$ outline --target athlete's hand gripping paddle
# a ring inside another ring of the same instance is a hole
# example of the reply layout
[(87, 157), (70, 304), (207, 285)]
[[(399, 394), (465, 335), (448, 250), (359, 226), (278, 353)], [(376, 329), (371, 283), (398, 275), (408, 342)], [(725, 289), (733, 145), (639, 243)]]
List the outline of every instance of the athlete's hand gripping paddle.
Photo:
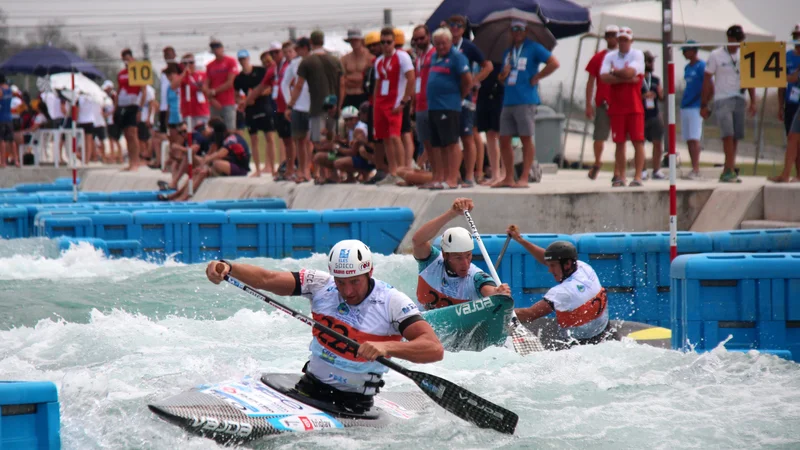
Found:
[[(508, 325), (510, 335), (514, 349), (518, 353), (523, 356), (534, 352), (544, 351), (544, 348), (539, 339), (527, 330), (519, 321), (515, 313), (512, 312), (512, 317), (511, 321)], [(490, 274), (498, 286), (502, 283), (501, 282), (490, 257), (484, 245), (473, 220), (468, 210), (464, 210), (464, 215), (470, 227), (472, 235), (475, 239), (483, 257), (488, 267)], [(509, 244), (507, 239), (506, 244)]]
[[(518, 421), (518, 415), (508, 410), (488, 401), (465, 389), (449, 381), (430, 374), (410, 370), (384, 357), (377, 357), (377, 361), (387, 367), (398, 372), (412, 380), (425, 394), (444, 409), (457, 416), (482, 428), (490, 428), (503, 433), (513, 434)], [(246, 284), (229, 275), (225, 275), (224, 280), (241, 289), (252, 296), (309, 325), (327, 335), (345, 344), (352, 349), (354, 353), (358, 352), (359, 344), (355, 341), (259, 292)]]

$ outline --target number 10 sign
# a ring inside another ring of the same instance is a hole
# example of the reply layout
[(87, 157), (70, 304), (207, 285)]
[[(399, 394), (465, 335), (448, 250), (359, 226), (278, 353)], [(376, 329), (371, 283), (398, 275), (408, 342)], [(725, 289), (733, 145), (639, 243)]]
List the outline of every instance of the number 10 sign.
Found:
[(740, 68), (741, 88), (786, 88), (786, 63), (785, 42), (745, 42), (740, 45)]

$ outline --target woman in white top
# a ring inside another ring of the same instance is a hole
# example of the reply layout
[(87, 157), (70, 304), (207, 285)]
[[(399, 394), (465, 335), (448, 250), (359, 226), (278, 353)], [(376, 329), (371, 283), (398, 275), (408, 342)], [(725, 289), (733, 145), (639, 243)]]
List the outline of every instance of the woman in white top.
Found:
[(86, 153), (86, 161), (92, 161), (94, 153), (94, 125), (95, 103), (87, 94), (80, 94), (78, 98), (77, 107), (77, 113), (78, 127), (84, 131), (84, 146)]

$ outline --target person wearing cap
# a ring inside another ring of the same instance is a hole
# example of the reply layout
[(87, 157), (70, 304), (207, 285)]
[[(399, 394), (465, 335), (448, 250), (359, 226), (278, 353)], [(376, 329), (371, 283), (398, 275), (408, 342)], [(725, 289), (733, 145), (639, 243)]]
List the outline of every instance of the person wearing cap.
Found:
[[(503, 69), (498, 78), (505, 86), (503, 105), (500, 121), (500, 135), (501, 157), (506, 170), (505, 178), (491, 187), (496, 188), (528, 188), (528, 175), (534, 160), (535, 152), (534, 142), (536, 105), (540, 104), (538, 89), (540, 81), (559, 68), (559, 62), (552, 53), (539, 43), (528, 38), (527, 22), (519, 20), (512, 20), (510, 29), (512, 45), (503, 55)], [(523, 166), (520, 179), (515, 182), (514, 157), (511, 140), (518, 136), (523, 145)], [(540, 72), (539, 66), (545, 64)]]
[[(347, 182), (353, 182), (358, 178), (365, 181), (369, 173), (376, 168), (372, 162), (372, 157), (374, 150), (368, 138), (368, 126), (366, 122), (369, 118), (371, 113), (371, 109), (368, 102), (363, 102), (357, 113), (357, 119), (354, 128), (348, 131), (348, 137), (349, 141), (347, 155), (339, 158), (334, 163), (334, 168), (347, 177)], [(341, 115), (346, 119), (353, 114), (346, 106)]]
[[(256, 87), (260, 86), (265, 77), (267, 71), (267, 67), (255, 66), (251, 63), (249, 51), (242, 49), (237, 52), (237, 59), (242, 68), (241, 72), (234, 77), (234, 91), (244, 93), (246, 97), (239, 109), (244, 109), (246, 129), (249, 133), (252, 150), (252, 156), (255, 167), (254, 173), (250, 176), (258, 177), (262, 174), (258, 145), (258, 133), (263, 131), (265, 139), (274, 128), (272, 121), (272, 108), (269, 102), (271, 91), (256, 96), (253, 91)], [(273, 168), (266, 165), (264, 171), (271, 174)]]
[(610, 25), (605, 28), (604, 38), (608, 47), (596, 53), (590, 60), (585, 69), (589, 75), (586, 85), (586, 117), (594, 122), (594, 129), (593, 134), (595, 163), (589, 171), (588, 176), (592, 181), (596, 178), (602, 166), (602, 154), (604, 150), (604, 145), (610, 135), (610, 119), (608, 113), (610, 98), (610, 86), (601, 80), (600, 71), (605, 56), (608, 52), (616, 50), (618, 45), (617, 36), (619, 32), (619, 27), (615, 25)]
[(206, 76), (203, 86), (203, 92), (209, 100), (211, 108), (211, 116), (221, 117), (229, 130), (236, 130), (236, 94), (234, 88), (234, 80), (239, 71), (237, 61), (230, 57), (225, 55), (224, 48), (221, 42), (217, 40), (212, 40), (209, 47), (216, 58), (206, 65)]
[(167, 66), (162, 71), (159, 78), (159, 113), (158, 118), (159, 126), (158, 130), (159, 134), (164, 135), (168, 132), (168, 124), (169, 120), (167, 111), (168, 105), (168, 89), (170, 88), (171, 84), (166, 72), (170, 64), (177, 64), (176, 57), (176, 52), (174, 48), (170, 46), (167, 46), (163, 48), (162, 52), (164, 60)]
[[(356, 128), (359, 123), (359, 109), (353, 106), (345, 106), (341, 113), (341, 116), (344, 122), (344, 128), (345, 134), (340, 136), (336, 135), (335, 130), (323, 130), (324, 140), (319, 144), (315, 148), (314, 162), (318, 167), (326, 169), (327, 175), (322, 175), (315, 180), (315, 184), (338, 183), (340, 180), (337, 174), (336, 161), (343, 158), (352, 158), (358, 155), (358, 149), (356, 148), (355, 135)], [(354, 178), (348, 177), (348, 182), (355, 182)]]
[[(465, 187), (475, 187), (474, 176), (475, 172), (477, 152), (474, 137), (475, 114), (477, 95), (482, 82), (489, 76), (493, 69), (493, 63), (486, 59), (482, 51), (471, 41), (464, 37), (467, 25), (466, 17), (456, 14), (447, 19), (447, 25), (453, 37), (453, 47), (467, 58), (472, 76), (473, 85), (470, 94), (462, 102), (462, 110), (460, 116), (460, 133), (463, 152), (464, 176), (460, 186)], [(481, 166), (484, 161), (480, 161)]]
[[(644, 51), (645, 65), (645, 73), (642, 83), (642, 97), (644, 104), (645, 136), (645, 140), (653, 144), (652, 157), (652, 178), (659, 180), (667, 178), (661, 171), (661, 160), (663, 152), (663, 137), (664, 133), (663, 120), (659, 112), (659, 102), (664, 100), (663, 90), (659, 77), (653, 75), (654, 67), (655, 55), (649, 51)], [(648, 176), (646, 169), (642, 173), (642, 178), (646, 180)]]
[[(373, 62), (366, 70), (364, 77), (364, 92), (368, 95), (369, 115), (366, 121), (368, 128), (368, 141), (374, 152), (371, 160), (376, 168), (375, 174), (370, 178), (363, 184), (374, 185), (383, 180), (387, 177), (389, 172), (385, 149), (383, 143), (375, 138), (374, 115), (374, 97), (376, 85), (376, 77), (377, 71)], [(378, 58), (382, 54), (381, 31), (374, 31), (369, 33), (365, 37), (365, 44), (369, 52), (374, 58)]]
[[(412, 168), (416, 147), (412, 130), (411, 115), (412, 101), (409, 101), (403, 108), (402, 114), (401, 133), (402, 147), (403, 151), (400, 154), (401, 158), (398, 162), (398, 169), (410, 169)], [(406, 42), (405, 33), (398, 28), (394, 28), (395, 42), (395, 49), (402, 52)], [(398, 186), (406, 186), (402, 180), (397, 183)], [(408, 52), (411, 57), (413, 63), (413, 52)]]
[[(739, 46), (745, 39), (745, 33), (740, 25), (733, 25), (727, 31), (727, 41), (731, 44), (719, 48), (712, 51), (707, 61), (704, 78), (703, 95), (701, 106), (701, 114), (705, 119), (709, 118), (713, 109), (714, 116), (720, 131), (725, 157), (724, 168), (719, 181), (736, 183), (741, 182), (736, 171), (735, 166), (738, 141), (745, 137), (745, 109), (751, 117), (756, 115), (756, 94), (754, 88), (744, 89), (740, 87), (741, 81), (740, 74), (741, 68)], [(745, 96), (745, 91), (749, 92), (750, 104), (748, 108)]]
[(698, 47), (692, 45), (698, 42), (689, 39), (686, 43), (691, 45), (682, 48), (683, 54), (687, 61), (684, 71), (685, 86), (680, 108), (681, 130), (682, 137), (687, 143), (692, 166), (692, 170), (686, 177), (690, 180), (702, 180), (699, 170), (700, 144), (703, 130), (703, 119), (700, 113), (704, 74), (706, 65), (704, 61), (698, 58)]
[(341, 109), (346, 106), (352, 106), (358, 109), (362, 103), (369, 100), (369, 96), (365, 93), (363, 87), (365, 70), (373, 63), (374, 58), (366, 48), (364, 37), (359, 29), (352, 29), (348, 31), (345, 41), (350, 44), (352, 51), (341, 57), (341, 64), (344, 71), (344, 75), (341, 79), (342, 85), (339, 90), (345, 94), (340, 98), (339, 108)]
[(548, 290), (541, 300), (528, 308), (516, 308), (515, 312), (520, 322), (531, 322), (554, 312), (562, 339), (550, 350), (563, 350), (578, 345), (593, 345), (612, 338), (607, 303), (607, 289), (603, 287), (595, 270), (588, 264), (578, 259), (578, 253), (575, 245), (567, 241), (554, 241), (545, 249), (530, 242), (521, 235), (517, 226), (511, 224), (507, 230), (507, 235), (522, 246), (537, 262), (545, 266), (558, 284)]
[(210, 109), (208, 100), (203, 91), (203, 87), (207, 77), (207, 72), (197, 68), (194, 54), (189, 53), (182, 55), (181, 62), (183, 69), (179, 78), (173, 80), (172, 85), (173, 89), (179, 89), (181, 114), (184, 120), (190, 121), (191, 127), (195, 127), (201, 124), (207, 123), (210, 118)]
[(610, 97), (609, 114), (613, 141), (616, 145), (614, 178), (612, 180), (612, 187), (624, 187), (626, 175), (626, 141), (631, 140), (635, 151), (634, 159), (635, 163), (634, 179), (629, 185), (633, 187), (642, 186), (642, 175), (645, 165), (644, 142), (644, 106), (641, 89), (645, 70), (645, 59), (642, 51), (632, 48), (633, 34), (631, 28), (621, 26), (618, 36), (619, 49), (607, 53), (604, 58), (600, 73), (603, 82), (610, 84)]

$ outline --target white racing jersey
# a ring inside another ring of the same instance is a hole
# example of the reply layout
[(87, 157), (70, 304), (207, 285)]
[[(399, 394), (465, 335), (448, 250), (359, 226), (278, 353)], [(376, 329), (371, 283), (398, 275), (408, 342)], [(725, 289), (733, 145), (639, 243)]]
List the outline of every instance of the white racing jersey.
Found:
[[(300, 294), (311, 300), (312, 315), (314, 319), (333, 330), (359, 342), (402, 341), (402, 323), (416, 316), (422, 321), (417, 305), (409, 297), (382, 281), (374, 280), (374, 287), (367, 297), (358, 305), (349, 305), (341, 297), (332, 276), (326, 272), (308, 269), (299, 271)], [(324, 383), (341, 391), (372, 395), (376, 392), (375, 387), (365, 386), (365, 382), (379, 382), (382, 375), (388, 371), (387, 367), (377, 362), (371, 362), (356, 356), (356, 350), (315, 328), (313, 332), (314, 338), (310, 345), (311, 356), (306, 370)]]
[(417, 293), (417, 299), (425, 308), (430, 310), (484, 298), (480, 291), (481, 287), (488, 284), (494, 286), (495, 284), (491, 277), (472, 263), (466, 277), (448, 276), (442, 253), (438, 248), (432, 246), (430, 256), (424, 260), (418, 260), (419, 270)]
[(592, 267), (582, 261), (578, 261), (576, 271), (568, 278), (548, 291), (544, 298), (551, 303), (555, 311), (558, 324), (568, 337), (579, 339), (589, 339), (601, 333), (606, 327), (608, 323), (607, 295)]

